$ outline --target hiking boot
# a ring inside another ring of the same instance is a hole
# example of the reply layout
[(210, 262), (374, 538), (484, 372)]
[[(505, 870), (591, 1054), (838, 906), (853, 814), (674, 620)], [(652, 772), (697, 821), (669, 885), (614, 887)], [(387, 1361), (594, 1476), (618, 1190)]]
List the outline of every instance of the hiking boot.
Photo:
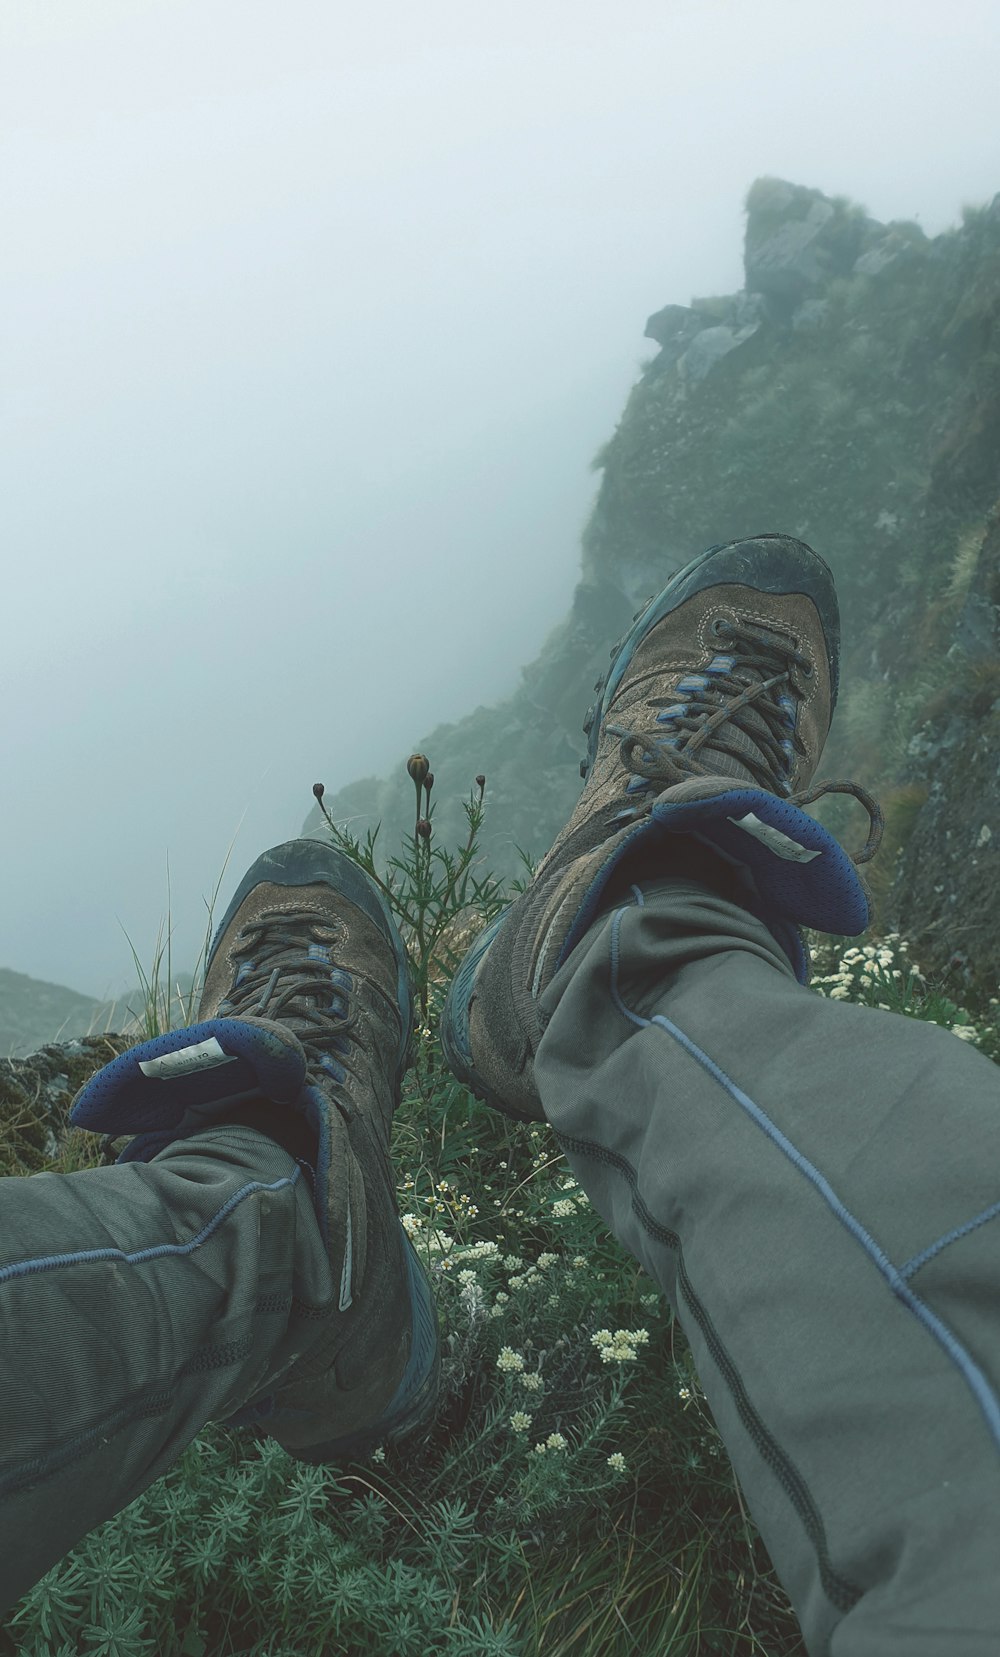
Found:
[[(772, 534), (712, 547), (674, 575), (662, 592), (637, 613), (631, 631), (611, 649), (612, 664), (584, 725), (590, 744), (580, 770), (586, 781), (576, 809), (522, 895), (476, 939), (453, 980), (442, 1021), (442, 1045), (451, 1070), (476, 1096), (517, 1120), (544, 1120), (532, 1069), (542, 1030), (538, 999), (597, 918), (638, 878), (684, 875), (709, 883), (761, 919), (787, 955), (800, 983), (809, 984), (811, 960), (799, 927), (857, 937), (870, 923), (871, 895), (855, 866), (871, 860), (881, 841), (884, 820), (878, 802), (855, 783), (828, 782), (808, 790), (827, 737), (839, 690), (839, 610), (832, 573), (823, 559), (798, 539)], [(801, 806), (828, 792), (853, 792), (869, 812), (871, 834), (861, 854), (852, 858)]]
[(273, 1437), (301, 1462), (322, 1463), (359, 1457), (385, 1441), (410, 1444), (427, 1433), (434, 1419), (440, 1367), (439, 1333), (430, 1284), (399, 1219), (390, 1149), (392, 1122), (410, 1052), (414, 1005), (405, 948), (377, 886), (346, 855), (320, 842), (298, 838), (266, 851), (243, 877), (209, 952), (198, 1023), (142, 1043), (105, 1066), (78, 1095), (69, 1118), (74, 1125), (110, 1134), (142, 1130), (116, 1160), (150, 1160), (169, 1143), (225, 1121), (254, 1126), (284, 1144), (310, 1178), (317, 1219), (338, 1299), (326, 1337), (293, 1364), (276, 1390), (245, 1405), (224, 1424), (258, 1429), (256, 1437)]

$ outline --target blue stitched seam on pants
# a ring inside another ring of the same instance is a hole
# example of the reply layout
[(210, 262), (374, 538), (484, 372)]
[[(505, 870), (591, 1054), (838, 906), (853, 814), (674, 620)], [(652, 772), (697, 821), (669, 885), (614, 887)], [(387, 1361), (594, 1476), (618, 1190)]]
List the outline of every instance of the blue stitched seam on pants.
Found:
[(135, 1264), (159, 1257), (188, 1254), (201, 1245), (221, 1224), (236, 1204), (258, 1191), (277, 1191), (289, 1184), (295, 1185), (302, 1177), (302, 1170), (297, 1166), (292, 1176), (284, 1176), (272, 1183), (250, 1182), (233, 1195), (212, 1218), (208, 1224), (187, 1244), (164, 1244), (127, 1254), (117, 1248), (106, 1248), (32, 1259), (11, 1265), (0, 1267), (0, 1285), (6, 1280), (38, 1271), (95, 1260), (118, 1260), (128, 1264)]
[(648, 1234), (676, 1254), (679, 1298), (698, 1327), (713, 1360), (729, 1390), (735, 1409), (750, 1439), (788, 1497), (800, 1519), (816, 1555), (821, 1584), (830, 1601), (845, 1614), (862, 1597), (863, 1590), (831, 1566), (824, 1525), (816, 1503), (798, 1467), (769, 1432), (749, 1398), (738, 1371), (688, 1277), (679, 1236), (654, 1218), (639, 1193), (637, 1173), (626, 1159), (607, 1148), (554, 1130), (561, 1148), (617, 1168), (629, 1186), (633, 1211)]
[[(819, 1191), (834, 1214), (860, 1244), (897, 1297), (933, 1335), (959, 1369), (977, 1401), (996, 1446), (1000, 1450), (1000, 1402), (984, 1374), (952, 1332), (909, 1287), (900, 1270), (896, 1268), (859, 1221), (844, 1204), (819, 1170), (801, 1153), (761, 1109), (725, 1073), (672, 1022), (659, 1013), (649, 1020), (626, 1007), (619, 992), (619, 937), (622, 921), (628, 910), (627, 905), (614, 912), (610, 937), (612, 999), (622, 1015), (641, 1028), (655, 1025), (665, 1030), (715, 1079)], [(969, 1229), (1000, 1210), (999, 1203), (962, 1229)], [(955, 1230), (924, 1253), (934, 1252), (961, 1232)], [(644, 906), (640, 888), (632, 887), (638, 906)], [(911, 1259), (906, 1268), (912, 1273), (917, 1267)]]

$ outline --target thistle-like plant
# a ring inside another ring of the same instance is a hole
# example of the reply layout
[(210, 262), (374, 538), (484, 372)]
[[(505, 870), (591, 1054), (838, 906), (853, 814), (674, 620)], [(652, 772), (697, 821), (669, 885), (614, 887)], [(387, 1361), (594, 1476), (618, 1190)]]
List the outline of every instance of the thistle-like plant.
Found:
[[(316, 783), (312, 789), (335, 842), (375, 882), (387, 900), (409, 953), (421, 1029), (429, 1032), (458, 959), (478, 931), (496, 917), (519, 888), (518, 882), (506, 883), (481, 868), (478, 840), (484, 821), (485, 774), (479, 773), (464, 807), (468, 828), (467, 839), (456, 853), (434, 843), (432, 791), (435, 779), (427, 756), (415, 752), (405, 766), (415, 789), (414, 831), (404, 840), (402, 855), (388, 857), (384, 878), (375, 856), (381, 823), (367, 833), (364, 843), (332, 819), (323, 804), (324, 784)], [(531, 862), (521, 853), (528, 869)]]

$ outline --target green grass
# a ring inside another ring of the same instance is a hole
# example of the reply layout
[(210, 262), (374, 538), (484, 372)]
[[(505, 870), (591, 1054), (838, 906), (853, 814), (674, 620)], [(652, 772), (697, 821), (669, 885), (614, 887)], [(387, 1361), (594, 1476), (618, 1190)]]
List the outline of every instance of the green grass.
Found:
[[(414, 1063), (405, 1081), (393, 1135), (400, 1211), (434, 1284), (443, 1335), (442, 1400), (436, 1431), (417, 1454), (378, 1450), (372, 1460), (338, 1468), (303, 1467), (274, 1444), (209, 1423), (164, 1477), (81, 1543), (27, 1594), (0, 1631), (0, 1653), (22, 1656), (292, 1657), (427, 1657), (611, 1657), (654, 1653), (680, 1657), (804, 1657), (800, 1631), (752, 1523), (700, 1389), (683, 1336), (655, 1285), (605, 1228), (571, 1173), (547, 1124), (519, 1125), (479, 1105), (443, 1066), (437, 1028), (449, 976), (476, 929), (498, 911), (508, 894), (476, 863), (484, 784), (468, 800), (469, 839), (456, 853), (435, 846), (429, 779), (410, 762), (417, 800), (414, 832), (397, 856), (380, 866), (376, 834), (363, 845), (330, 824), (331, 838), (379, 881), (393, 907), (413, 961), (418, 1013)], [(815, 992), (937, 1022), (1000, 1062), (996, 999), (974, 1014), (925, 983), (900, 937), (865, 943), (810, 934)], [(72, 1130), (52, 1168), (65, 1173), (100, 1163), (95, 1137)], [(167, 1027), (159, 946), (147, 990), (144, 1035)], [(193, 998), (174, 1023), (195, 1021)]]

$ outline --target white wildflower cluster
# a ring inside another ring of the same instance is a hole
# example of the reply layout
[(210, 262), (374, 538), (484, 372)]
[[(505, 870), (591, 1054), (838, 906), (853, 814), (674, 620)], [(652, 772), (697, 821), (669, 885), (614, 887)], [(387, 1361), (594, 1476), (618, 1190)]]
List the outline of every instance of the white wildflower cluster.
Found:
[(950, 1033), (965, 1041), (975, 1043), (978, 1041), (980, 1032), (975, 1025), (956, 1024), (950, 1027)]
[[(451, 1209), (452, 1216), (464, 1221), (477, 1217), (479, 1212), (478, 1208), (465, 1193), (458, 1193), (447, 1179), (441, 1179), (434, 1185), (431, 1197), (419, 1200), (426, 1201), (428, 1209), (432, 1217), (445, 1214)], [(401, 1190), (405, 1198), (410, 1198), (416, 1193), (416, 1185), (412, 1175), (407, 1175), (402, 1183)], [(416, 1222), (417, 1229), (425, 1223), (422, 1219)], [(416, 1221), (416, 1216), (407, 1216)]]
[(538, 1256), (537, 1266), (540, 1270), (544, 1270), (558, 1261), (559, 1256), (553, 1253), (548, 1252), (544, 1252)]
[(555, 1217), (569, 1217), (575, 1212), (576, 1206), (572, 1200), (566, 1199), (559, 1199), (554, 1202), (552, 1206), (552, 1212)]
[(615, 1452), (606, 1458), (608, 1466), (619, 1472), (625, 1471), (627, 1465), (624, 1456), (619, 1452)]
[(647, 1330), (641, 1328), (634, 1331), (629, 1331), (620, 1329), (613, 1332), (606, 1329), (596, 1332), (591, 1338), (591, 1344), (599, 1350), (602, 1361), (607, 1363), (638, 1358), (638, 1347), (647, 1345), (650, 1337)]
[(515, 1411), (510, 1418), (510, 1423), (514, 1431), (518, 1433), (526, 1432), (529, 1428), (533, 1418), (527, 1413), (523, 1411)]
[[(848, 1000), (855, 988), (876, 989), (884, 985), (888, 977), (897, 982), (904, 978), (903, 972), (894, 966), (896, 955), (891, 945), (905, 958), (909, 946), (899, 933), (890, 933), (881, 946), (869, 945), (848, 949), (840, 958), (838, 970), (830, 975), (816, 977), (813, 984), (833, 986), (826, 992), (829, 999)], [(976, 1024), (954, 1023), (949, 1031), (960, 1039), (973, 1044), (980, 1043), (981, 1033)], [(917, 978), (924, 979), (918, 964), (905, 961), (907, 971)], [(892, 1011), (891, 1003), (880, 1001), (875, 1004), (877, 1009)], [(1000, 1004), (992, 1000), (991, 1005)]]
[[(839, 968), (835, 973), (814, 979), (814, 984), (830, 984), (829, 999), (845, 1000), (857, 983), (864, 988), (871, 988), (884, 981), (883, 974), (889, 974), (894, 980), (900, 980), (904, 974), (894, 967), (894, 952), (884, 945), (880, 947), (868, 944), (862, 948), (856, 947), (849, 949), (841, 956)], [(891, 1010), (888, 1003), (877, 1003), (881, 1009)], [(863, 969), (859, 976), (855, 977), (855, 968), (860, 965)], [(920, 977), (919, 967), (913, 967), (912, 971)], [(897, 941), (898, 934), (886, 941)], [(903, 944), (900, 952), (906, 952)]]
[(536, 1453), (541, 1454), (545, 1453), (547, 1449), (565, 1449), (567, 1446), (567, 1442), (561, 1433), (553, 1432), (548, 1437), (546, 1441), (537, 1443), (534, 1448)]
[(519, 1379), (521, 1384), (526, 1390), (537, 1393), (542, 1390), (544, 1382), (541, 1376), (536, 1373), (531, 1374), (520, 1374)]
[(516, 1373), (523, 1372), (525, 1365), (524, 1358), (508, 1346), (503, 1346), (496, 1361), (496, 1367), (506, 1373)]

